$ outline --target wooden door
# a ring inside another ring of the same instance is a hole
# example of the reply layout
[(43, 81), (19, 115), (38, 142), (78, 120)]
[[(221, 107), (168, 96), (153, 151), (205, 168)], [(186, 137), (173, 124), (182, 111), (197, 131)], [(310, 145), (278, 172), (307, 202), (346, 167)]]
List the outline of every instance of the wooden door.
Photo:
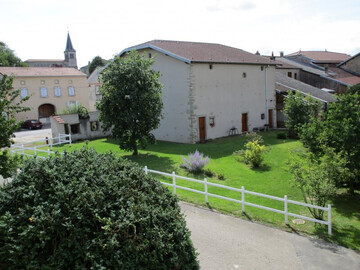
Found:
[(205, 117), (199, 117), (199, 133), (200, 141), (205, 141), (206, 135)]
[(40, 108), (38, 108), (39, 114), (39, 118), (49, 117), (53, 115), (55, 113), (55, 109), (54, 105), (50, 104), (44, 104), (38, 107)]
[(269, 128), (273, 128), (273, 115), (272, 117), (273, 113), (273, 111), (274, 110), (270, 109), (268, 111), (268, 124)]
[(248, 130), (248, 117), (247, 113), (243, 113), (242, 116), (242, 132), (247, 132)]

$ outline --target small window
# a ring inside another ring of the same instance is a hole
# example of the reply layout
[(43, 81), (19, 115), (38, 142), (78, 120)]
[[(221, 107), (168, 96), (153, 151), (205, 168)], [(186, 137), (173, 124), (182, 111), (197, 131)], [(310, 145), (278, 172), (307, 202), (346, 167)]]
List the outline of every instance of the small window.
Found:
[(75, 92), (74, 87), (70, 86), (68, 88), (68, 95), (70, 96), (74, 96), (75, 94)]
[(292, 72), (288, 72), (288, 77), (292, 78)]
[(74, 54), (70, 54), (70, 59), (74, 59)]
[(100, 95), (99, 87), (97, 84), (95, 87), (95, 93), (96, 95)]
[(22, 88), (21, 91), (21, 98), (23, 99), (27, 97), (28, 95), (28, 89), (26, 88)]
[(21, 85), (25, 85), (25, 81), (23, 80), (21, 80), (20, 83)]
[(55, 84), (59, 84), (59, 80), (55, 80), (54, 82)]
[(151, 58), (152, 56), (152, 54), (150, 52), (148, 55), (148, 58)]
[(261, 65), (261, 71), (265, 70), (264, 69), (263, 65), (262, 67)]
[(61, 88), (57, 86), (58, 87), (54, 87), (54, 94), (56, 97), (60, 97), (61, 95)]
[(209, 69), (213, 69), (213, 65), (211, 64), (209, 64)]
[(79, 134), (80, 132), (80, 124), (72, 124), (74, 125), (70, 125), (71, 133), (72, 134)]
[(41, 87), (40, 90), (40, 97), (44, 98), (48, 96), (47, 89), (46, 87)]
[(94, 121), (90, 122), (90, 125), (91, 131), (97, 131), (99, 128), (99, 123), (97, 121)]
[(265, 118), (265, 114), (263, 112), (261, 115), (261, 119), (264, 120)]
[(294, 79), (297, 79), (297, 73), (294, 73)]
[(243, 78), (246, 78), (247, 75), (244, 71), (243, 74)]
[(45, 80), (41, 80), (41, 85), (45, 85)]

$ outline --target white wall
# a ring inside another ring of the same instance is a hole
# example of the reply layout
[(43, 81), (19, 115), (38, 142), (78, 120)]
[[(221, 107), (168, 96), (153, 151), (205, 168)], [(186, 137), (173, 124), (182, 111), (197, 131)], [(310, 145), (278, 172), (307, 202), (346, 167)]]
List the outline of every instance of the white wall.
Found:
[[(248, 130), (251, 131), (257, 127), (263, 127), (266, 123), (266, 119), (261, 119), (261, 114), (267, 115), (265, 103), (265, 67), (262, 72), (260, 65), (218, 64), (213, 64), (211, 70), (208, 64), (191, 64), (191, 73), (193, 80), (193, 94), (195, 98), (194, 111), (197, 123), (193, 126), (197, 135), (197, 140), (199, 140), (198, 129), (198, 117), (206, 117), (206, 139), (212, 139), (220, 137), (227, 136), (230, 128), (234, 126), (241, 132), (242, 124), (242, 113), (248, 113)], [(271, 66), (267, 68), (268, 86), (268, 109), (273, 109), (273, 126), (276, 127), (275, 94), (275, 68)], [(215, 118), (215, 126), (210, 128), (209, 119), (213, 115)], [(243, 77), (243, 73), (246, 73), (246, 78)]]
[[(146, 49), (146, 56), (150, 53), (156, 60), (153, 66), (153, 70), (158, 70), (162, 75), (159, 80), (164, 86), (162, 90), (162, 98), (164, 106), (163, 109), (163, 114), (164, 118), (161, 121), (160, 127), (152, 132), (157, 140), (161, 140), (184, 143), (191, 143), (190, 132), (191, 132), (190, 123), (189, 99), (190, 77), (190, 66), (183, 62), (150, 49)], [(139, 52), (143, 53), (144, 51)]]

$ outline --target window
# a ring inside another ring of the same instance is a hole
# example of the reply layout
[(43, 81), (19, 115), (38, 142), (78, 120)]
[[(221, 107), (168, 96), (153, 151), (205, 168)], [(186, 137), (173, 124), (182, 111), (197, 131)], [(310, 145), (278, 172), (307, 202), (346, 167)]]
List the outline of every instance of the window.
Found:
[(213, 69), (213, 65), (211, 64), (209, 64), (209, 69)]
[(294, 79), (297, 79), (297, 73), (294, 73)]
[(21, 91), (21, 98), (23, 99), (27, 97), (28, 95), (28, 89), (26, 88), (22, 88)]
[(75, 92), (74, 87), (70, 86), (68, 88), (68, 95), (70, 96), (74, 96), (75, 94)]
[(100, 95), (99, 88), (99, 87), (97, 84), (95, 87), (95, 93), (96, 95)]
[(74, 54), (70, 54), (70, 59), (74, 59)]
[(99, 128), (99, 123), (97, 121), (94, 121), (90, 122), (90, 125), (91, 131), (97, 131)]
[(148, 55), (148, 58), (151, 58), (152, 56), (152, 54), (150, 52)]
[(292, 78), (290, 77), (292, 77), (292, 72), (288, 72), (288, 77)]
[(47, 92), (47, 88), (45, 87), (41, 87), (40, 90), (40, 97), (44, 97), (43, 98), (48, 96)]
[(72, 134), (79, 134), (80, 132), (80, 124), (72, 124), (74, 125), (70, 125), (71, 133)]
[(78, 101), (67, 101), (66, 104), (67, 107), (70, 108), (76, 106), (74, 107), (78, 107)]
[(54, 88), (54, 94), (56, 97), (60, 97), (61, 95), (61, 88), (57, 86), (55, 87)]
[(244, 71), (243, 74), (243, 78), (246, 78), (247, 75)]
[(262, 67), (261, 65), (261, 71), (265, 70), (264, 69), (263, 65)]

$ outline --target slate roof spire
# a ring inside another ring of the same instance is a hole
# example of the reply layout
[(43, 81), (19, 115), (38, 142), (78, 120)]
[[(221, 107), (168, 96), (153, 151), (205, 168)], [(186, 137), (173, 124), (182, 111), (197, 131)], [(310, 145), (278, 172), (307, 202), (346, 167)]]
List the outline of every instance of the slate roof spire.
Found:
[(75, 52), (75, 49), (73, 47), (69, 33), (68, 31), (66, 46), (65, 51), (66, 52), (70, 52), (68, 51)]

